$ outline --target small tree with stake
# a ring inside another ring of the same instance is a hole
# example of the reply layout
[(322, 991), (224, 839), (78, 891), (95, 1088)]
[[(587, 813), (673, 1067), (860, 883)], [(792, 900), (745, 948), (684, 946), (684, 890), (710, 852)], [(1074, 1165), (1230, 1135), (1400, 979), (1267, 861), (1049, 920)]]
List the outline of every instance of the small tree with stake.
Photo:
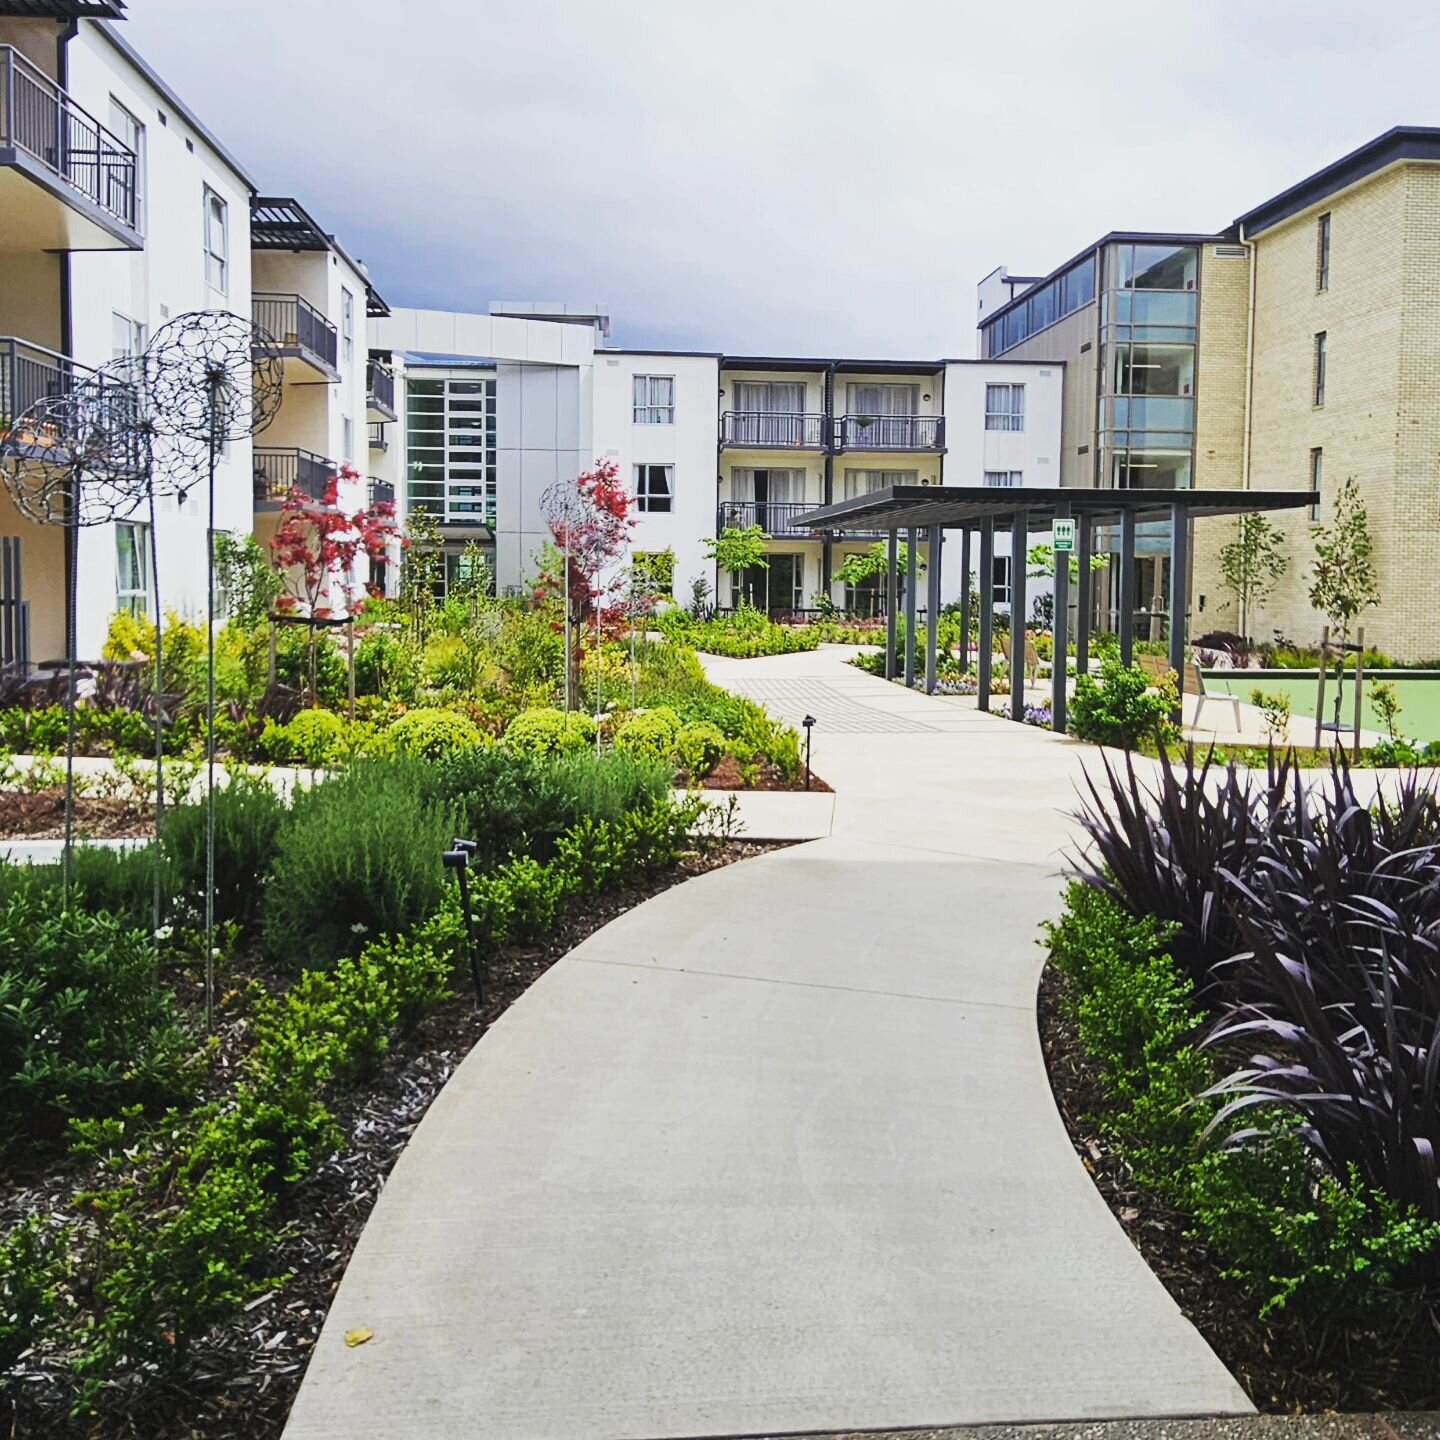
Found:
[(330, 477), (319, 499), (295, 489), (287, 496), (282, 507), (280, 521), (269, 548), (285, 585), (276, 602), (277, 612), (311, 622), (309, 673), (312, 704), (315, 698), (316, 625), (334, 618), (330, 592), (333, 585), (352, 583), (355, 564), (362, 557), (385, 562), (390, 542), (398, 533), (393, 502), (381, 501), (347, 514), (338, 503), (341, 482), (358, 480), (358, 471), (346, 465)]
[(1240, 632), (1248, 642), (1251, 611), (1265, 603), (1288, 568), (1289, 560), (1284, 551), (1284, 536), (1262, 514), (1252, 513), (1239, 516), (1236, 537), (1220, 549), (1218, 558), (1224, 584), (1236, 597)]
[(1380, 604), (1373, 543), (1368, 527), (1368, 515), (1354, 477), (1345, 478), (1337, 499), (1334, 525), (1314, 527), (1316, 553), (1309, 595), (1313, 607), (1325, 615), (1339, 634), (1340, 651), (1336, 663), (1336, 690), (1333, 719), (1338, 734), (1342, 696), (1344, 659), (1353, 623), (1365, 610)]

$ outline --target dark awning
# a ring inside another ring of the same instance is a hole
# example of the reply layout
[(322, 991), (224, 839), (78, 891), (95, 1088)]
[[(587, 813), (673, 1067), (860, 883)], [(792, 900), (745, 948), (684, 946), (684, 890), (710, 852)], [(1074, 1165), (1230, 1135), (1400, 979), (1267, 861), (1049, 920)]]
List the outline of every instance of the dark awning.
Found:
[(1225, 515), (1311, 507), (1319, 503), (1318, 493), (1307, 491), (1154, 489), (1110, 489), (1043, 487), (926, 486), (908, 485), (883, 488), (848, 500), (798, 514), (788, 521), (788, 528), (840, 532), (853, 531), (868, 532), (928, 528), (973, 528), (988, 519), (1007, 529), (1017, 513), (1024, 512), (1029, 530), (1046, 530), (1057, 513), (1089, 517), (1100, 523), (1118, 523), (1123, 512), (1131, 512), (1138, 522), (1168, 520), (1177, 505), (1192, 516)]

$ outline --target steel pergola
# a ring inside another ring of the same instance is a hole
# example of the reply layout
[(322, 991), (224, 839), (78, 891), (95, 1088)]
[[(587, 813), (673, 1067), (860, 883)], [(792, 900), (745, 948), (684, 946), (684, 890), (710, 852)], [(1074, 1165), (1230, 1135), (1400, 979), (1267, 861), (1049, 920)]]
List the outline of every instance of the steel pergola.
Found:
[[(996, 532), (1009, 532), (1011, 560), (1011, 715), (1019, 722), (1024, 716), (1023, 651), (1017, 660), (1015, 642), (1023, 633), (1026, 604), (1026, 559), (1031, 533), (1050, 530), (1056, 518), (1075, 521), (1078, 569), (1076, 649), (1078, 674), (1089, 668), (1092, 561), (1097, 526), (1119, 528), (1119, 640), (1122, 663), (1133, 661), (1136, 526), (1144, 522), (1169, 521), (1171, 533), (1169, 665), (1179, 676), (1184, 668), (1191, 553), (1190, 521), (1197, 516), (1220, 516), (1311, 507), (1319, 501), (1313, 491), (1032, 488), (894, 486), (799, 514), (791, 526), (836, 534), (879, 531), (887, 534), (885, 678), (895, 679), (896, 659), (899, 542), (905, 533), (911, 581), (906, 588), (906, 683), (913, 683), (916, 651), (915, 549), (923, 533), (929, 552), (925, 670), (925, 690), (935, 691), (942, 536), (945, 529), (961, 529), (961, 570), (969, 577), (972, 532), (979, 536), (979, 635), (977, 670), (979, 708), (990, 709), (994, 603), (991, 583)], [(1066, 657), (1069, 640), (1070, 555), (1059, 554), (1054, 571), (1055, 622), (1052, 673), (1052, 723), (1057, 734), (1067, 727)], [(969, 664), (969, 593), (962, 585), (962, 666)]]

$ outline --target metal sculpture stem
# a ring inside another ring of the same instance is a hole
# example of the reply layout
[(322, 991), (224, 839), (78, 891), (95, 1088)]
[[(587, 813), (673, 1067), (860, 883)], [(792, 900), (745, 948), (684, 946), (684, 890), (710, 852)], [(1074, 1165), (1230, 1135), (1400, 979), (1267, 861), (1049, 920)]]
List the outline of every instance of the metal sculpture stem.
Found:
[(163, 676), (162, 633), (163, 612), (158, 581), (158, 538), (156, 497), (153, 484), (147, 485), (149, 515), (151, 580), (155, 602), (154, 709), (155, 753), (155, 840), (152, 910), (152, 931), (158, 931), (163, 919), (161, 844), (164, 809), (163, 768), (163, 714), (162, 710)]
[(219, 392), (224, 376), (212, 375), (210, 379), (210, 426), (208, 440), (207, 599), (206, 814), (205, 971), (205, 1007), (207, 1028), (213, 1029), (215, 980), (214, 914), (215, 880), (215, 721), (216, 699), (215, 668), (215, 569), (216, 475), (218, 442), (217, 431), (220, 421)]
[[(78, 528), (73, 525), (65, 527), (67, 565), (66, 590), (67, 738), (66, 775), (64, 813), (64, 839), (62, 853), (62, 886), (68, 902), (72, 880), (75, 807), (74, 765), (77, 736), (76, 703), (77, 674), (78, 544)], [(78, 504), (78, 495), (72, 496), (72, 503)]]

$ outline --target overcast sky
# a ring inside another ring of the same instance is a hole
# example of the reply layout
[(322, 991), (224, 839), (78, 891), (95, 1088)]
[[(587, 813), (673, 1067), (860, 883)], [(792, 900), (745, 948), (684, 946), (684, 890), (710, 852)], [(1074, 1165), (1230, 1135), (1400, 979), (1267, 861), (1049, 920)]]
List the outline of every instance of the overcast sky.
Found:
[(612, 343), (761, 353), (933, 358), (974, 354), (974, 283), (1001, 263), (1017, 273), (1044, 273), (1110, 229), (1209, 231), (1394, 124), (1440, 124), (1435, 78), (1440, 23), (1433, 6), (1396, 0), (1205, 0), (1201, 3), (1045, 0), (1025, 5), (960, 0), (425, 0), (131, 0), (125, 34), (250, 169), (263, 192), (295, 196), (360, 256), (390, 304), (484, 310), (492, 298), (603, 302), (612, 317)]

